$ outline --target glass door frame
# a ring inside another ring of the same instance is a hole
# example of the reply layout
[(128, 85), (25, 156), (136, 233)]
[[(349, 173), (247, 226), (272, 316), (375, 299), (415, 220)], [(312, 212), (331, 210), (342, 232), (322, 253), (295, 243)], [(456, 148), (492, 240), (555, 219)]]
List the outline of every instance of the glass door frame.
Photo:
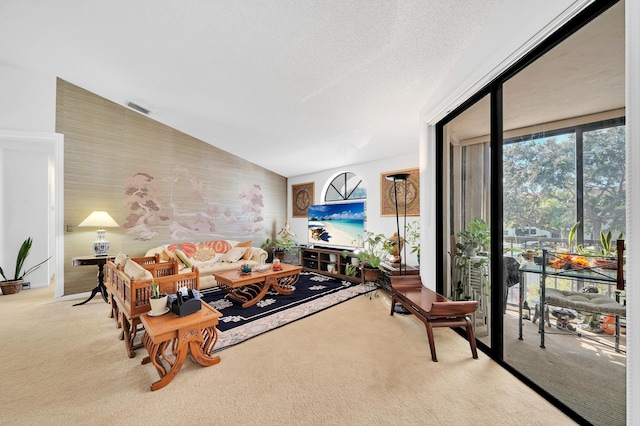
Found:
[[(502, 238), (503, 234), (503, 200), (502, 170), (503, 142), (503, 83), (531, 64), (615, 4), (617, 1), (593, 2), (586, 8), (504, 72), (437, 123), (435, 127), (436, 133), (436, 171), (435, 175), (436, 185), (436, 229), (443, 230), (448, 219), (443, 213), (445, 200), (443, 174), (448, 165), (444, 165), (444, 126), (486, 95), (490, 94), (490, 149), (491, 153), (490, 178), (490, 200), (491, 218), (489, 223), (491, 232), (491, 258), (496, 259), (490, 263), (490, 272), (494, 286), (491, 295), (491, 313), (492, 323), (491, 348), (478, 341), (478, 347), (492, 358), (517, 375), (524, 381), (528, 381), (525, 377), (520, 375), (503, 361), (503, 322), (502, 311), (504, 307), (503, 292), (503, 264), (502, 260), (503, 248)], [(436, 252), (436, 290), (442, 294), (447, 273), (445, 258), (448, 254), (437, 248), (446, 246), (442, 232), (437, 232), (435, 241)]]

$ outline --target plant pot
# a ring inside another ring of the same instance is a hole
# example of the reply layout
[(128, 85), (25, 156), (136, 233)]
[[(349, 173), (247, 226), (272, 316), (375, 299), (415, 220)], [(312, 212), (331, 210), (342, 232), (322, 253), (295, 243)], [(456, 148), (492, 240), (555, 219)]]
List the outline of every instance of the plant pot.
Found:
[(166, 311), (168, 304), (168, 295), (164, 294), (159, 297), (160, 298), (155, 298), (154, 296), (150, 297), (149, 301), (151, 306), (151, 311), (155, 314), (160, 314)]
[(284, 260), (286, 252), (283, 250), (277, 250), (275, 251), (274, 252), (274, 258), (276, 258), (282, 261), (283, 260)]
[(363, 270), (364, 280), (367, 282), (373, 282), (377, 281), (381, 273), (381, 270), (377, 268), (370, 268), (364, 267)]
[(21, 290), (24, 279), (19, 279), (21, 280), (16, 280), (6, 281), (0, 282), (0, 286), (2, 290), (2, 294), (6, 295), (18, 293)]

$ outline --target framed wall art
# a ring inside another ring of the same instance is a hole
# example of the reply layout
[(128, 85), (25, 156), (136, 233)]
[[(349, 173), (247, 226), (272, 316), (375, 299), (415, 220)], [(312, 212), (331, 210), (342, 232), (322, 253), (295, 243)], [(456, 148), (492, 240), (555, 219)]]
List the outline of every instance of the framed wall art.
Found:
[[(398, 201), (398, 212), (400, 216), (404, 216), (405, 206), (405, 198), (406, 200), (406, 216), (420, 216), (419, 185), (419, 168), (413, 168), (411, 169), (400, 170), (385, 172), (381, 173), (380, 179), (381, 201), (381, 216), (395, 216), (396, 212), (395, 195), (393, 182), (386, 177), (394, 174), (405, 173), (409, 175), (406, 181), (406, 186), (404, 181), (396, 181)], [(405, 196), (405, 187), (406, 189), (406, 199)]]
[(314, 182), (292, 185), (292, 217), (297, 218), (306, 218), (308, 213), (308, 208), (314, 201)]

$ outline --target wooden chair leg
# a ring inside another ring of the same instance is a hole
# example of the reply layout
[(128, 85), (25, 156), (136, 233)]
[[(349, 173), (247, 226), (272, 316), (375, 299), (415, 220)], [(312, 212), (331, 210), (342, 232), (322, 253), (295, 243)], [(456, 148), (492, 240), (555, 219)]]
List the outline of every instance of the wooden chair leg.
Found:
[(428, 338), (430, 349), (432, 360), (432, 361), (437, 362), (435, 343), (433, 333), (433, 327), (430, 321), (426, 321), (425, 323), (427, 330)]
[(466, 322), (466, 325), (467, 337), (469, 341), (473, 358), (478, 360), (478, 357), (475, 339), (472, 323), (468, 317), (465, 318)]

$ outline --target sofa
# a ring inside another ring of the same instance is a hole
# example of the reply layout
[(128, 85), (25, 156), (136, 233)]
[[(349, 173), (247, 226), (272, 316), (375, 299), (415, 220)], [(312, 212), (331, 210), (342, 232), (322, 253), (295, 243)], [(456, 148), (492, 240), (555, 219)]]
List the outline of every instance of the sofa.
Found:
[(245, 263), (253, 266), (263, 264), (267, 261), (268, 253), (261, 248), (252, 246), (252, 241), (220, 240), (199, 242), (184, 242), (161, 245), (148, 250), (144, 257), (159, 255), (161, 262), (173, 260), (178, 262), (180, 273), (190, 272), (192, 268), (197, 267), (200, 273), (200, 289), (205, 289), (217, 286), (217, 282), (213, 276), (216, 272), (238, 269)]

